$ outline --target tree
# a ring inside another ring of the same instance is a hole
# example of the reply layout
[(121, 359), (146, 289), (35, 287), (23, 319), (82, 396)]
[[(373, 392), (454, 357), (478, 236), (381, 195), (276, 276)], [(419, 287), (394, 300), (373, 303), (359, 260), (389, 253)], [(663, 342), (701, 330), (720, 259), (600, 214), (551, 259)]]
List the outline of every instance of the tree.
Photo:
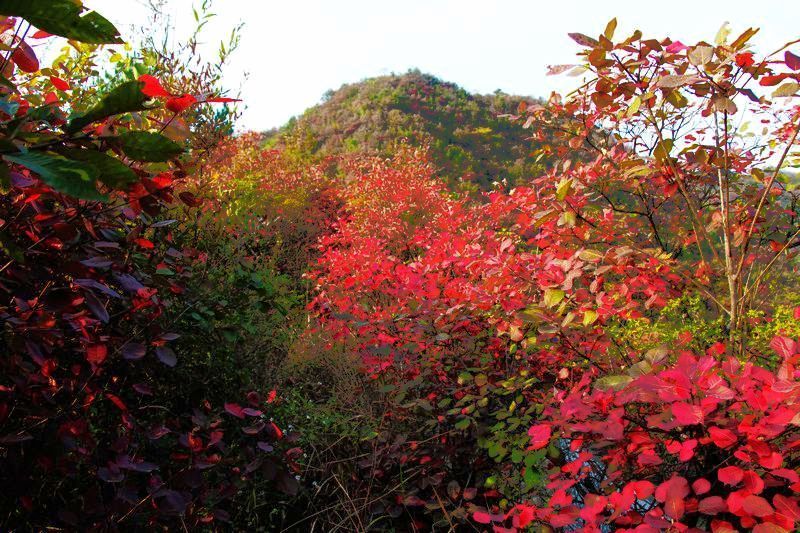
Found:
[(785, 276), (798, 243), (798, 200), (795, 175), (787, 170), (798, 165), (795, 150), (800, 123), (800, 108), (793, 101), (798, 89), (800, 59), (789, 50), (796, 40), (759, 59), (750, 50), (750, 40), (758, 31), (750, 28), (731, 41), (727, 25), (720, 30), (713, 44), (703, 41), (689, 47), (678, 41), (647, 39), (638, 31), (623, 41), (612, 41), (616, 24), (614, 19), (597, 39), (580, 34), (570, 34), (583, 47), (581, 65), (552, 67), (553, 73), (570, 70), (587, 73), (591, 78), (564, 102), (554, 96), (551, 108), (529, 108), (530, 121), (540, 120), (546, 125), (536, 137), (555, 131), (568, 150), (561, 155), (567, 159), (575, 149), (585, 150), (593, 160), (595, 176), (584, 179), (562, 176), (562, 189), (576, 189), (609, 208), (622, 223), (629, 223), (631, 230), (625, 239), (637, 248), (647, 248), (652, 258), (670, 263), (728, 317), (729, 354), (745, 352), (749, 312), (760, 307), (768, 281)]

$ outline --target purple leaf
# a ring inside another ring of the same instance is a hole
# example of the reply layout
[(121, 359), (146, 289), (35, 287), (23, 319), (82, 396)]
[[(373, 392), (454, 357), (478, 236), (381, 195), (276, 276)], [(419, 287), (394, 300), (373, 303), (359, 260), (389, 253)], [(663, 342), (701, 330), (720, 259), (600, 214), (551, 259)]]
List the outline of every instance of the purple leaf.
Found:
[(172, 349), (168, 347), (164, 346), (160, 346), (155, 349), (156, 356), (162, 363), (170, 367), (174, 367), (177, 363), (177, 359), (176, 355)]
[(113, 465), (108, 468), (104, 467), (99, 468), (97, 474), (100, 479), (107, 482), (111, 483), (115, 483), (123, 481), (124, 477), (123, 473), (119, 469), (116, 465)]
[(75, 279), (74, 283), (79, 286), (86, 289), (95, 289), (109, 296), (116, 298), (122, 298), (122, 296), (118, 293), (106, 285), (101, 283), (96, 280), (92, 279)]
[(92, 312), (100, 321), (104, 323), (108, 323), (110, 319), (109, 314), (105, 307), (99, 299), (91, 292), (87, 291), (85, 294), (85, 302), (87, 306)]
[(119, 274), (115, 275), (116, 279), (124, 289), (130, 292), (135, 293), (140, 290), (145, 288), (137, 279), (132, 276), (128, 274)]
[(114, 262), (102, 256), (96, 256), (85, 260), (81, 261), (81, 264), (88, 267), (95, 268), (106, 268), (112, 265)]
[(133, 385), (134, 390), (140, 394), (148, 396), (152, 396), (153, 394), (152, 388), (148, 385), (140, 383), (138, 383)]
[(146, 353), (146, 346), (140, 343), (130, 342), (123, 346), (122, 350), (122, 354), (125, 359), (130, 360), (138, 360), (144, 357)]

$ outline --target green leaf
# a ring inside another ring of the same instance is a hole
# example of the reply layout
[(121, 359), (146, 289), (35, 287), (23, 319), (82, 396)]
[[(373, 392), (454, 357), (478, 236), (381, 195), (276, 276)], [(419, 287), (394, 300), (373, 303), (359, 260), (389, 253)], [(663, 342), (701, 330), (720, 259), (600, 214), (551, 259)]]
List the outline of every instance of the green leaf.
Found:
[(65, 130), (69, 133), (73, 133), (92, 123), (115, 115), (148, 109), (145, 103), (149, 98), (142, 93), (143, 83), (138, 81), (128, 81), (114, 88), (96, 105), (85, 113), (72, 118)]
[(541, 475), (538, 471), (531, 467), (527, 467), (524, 472), (523, 477), (524, 482), (527, 489), (529, 490), (539, 483), (541, 479)]
[(127, 186), (138, 181), (138, 177), (134, 171), (115, 157), (109, 155), (98, 151), (77, 149), (72, 149), (61, 152), (70, 159), (89, 163), (99, 171), (99, 180), (106, 185), (114, 189), (123, 189)]
[(77, 162), (58, 156), (51, 155), (40, 152), (28, 152), (23, 154), (3, 156), (6, 160), (24, 167), (38, 174), (43, 181), (59, 192), (78, 198), (88, 200), (106, 200), (106, 197), (97, 191), (95, 183), (98, 178), (98, 170), (90, 164)]
[(0, 0), (0, 15), (21, 17), (25, 19), (38, 29), (74, 40), (92, 44), (119, 43), (123, 42), (118, 31), (111, 22), (99, 14), (92, 11), (82, 14), (85, 9), (73, 0)]
[(122, 149), (128, 157), (136, 160), (150, 162), (165, 162), (178, 156), (184, 151), (182, 147), (165, 136), (158, 133), (142, 131), (128, 131), (118, 136), (121, 143)]

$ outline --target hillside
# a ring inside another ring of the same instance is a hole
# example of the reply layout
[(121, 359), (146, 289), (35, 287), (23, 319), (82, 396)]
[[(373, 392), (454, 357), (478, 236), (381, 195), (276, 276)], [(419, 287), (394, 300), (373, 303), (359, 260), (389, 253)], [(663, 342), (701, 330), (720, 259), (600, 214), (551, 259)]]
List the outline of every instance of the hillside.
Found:
[(395, 145), (406, 138), (412, 145), (427, 144), (431, 147), (432, 157), (451, 184), (466, 182), (486, 190), (493, 181), (505, 179), (512, 184), (525, 176), (535, 175), (537, 167), (527, 132), (520, 125), (498, 116), (516, 111), (521, 102), (533, 99), (499, 92), (488, 95), (474, 95), (456, 85), (417, 71), (410, 71), (406, 74), (382, 76), (344, 85), (337, 90), (326, 93), (323, 102), (290, 121), (280, 130), (271, 132), (269, 144), (293, 147), (305, 154), (318, 155), (338, 154), (359, 151), (389, 155)]

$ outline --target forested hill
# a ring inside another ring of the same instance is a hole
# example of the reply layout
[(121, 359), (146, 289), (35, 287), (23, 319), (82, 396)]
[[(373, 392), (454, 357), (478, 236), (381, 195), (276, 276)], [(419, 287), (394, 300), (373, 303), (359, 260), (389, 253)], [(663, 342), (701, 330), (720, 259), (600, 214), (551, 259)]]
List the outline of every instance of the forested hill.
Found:
[(356, 152), (388, 154), (405, 138), (412, 145), (428, 144), (431, 148), (433, 160), (440, 167), (441, 173), (453, 185), (464, 182), (486, 190), (493, 181), (505, 179), (511, 184), (538, 171), (528, 132), (521, 125), (499, 115), (514, 113), (522, 101), (531, 102), (532, 98), (509, 95), (499, 92), (488, 95), (471, 94), (459, 86), (415, 70), (402, 75), (381, 76), (346, 85), (325, 94), (323, 102), (290, 121), (280, 130), (271, 132), (268, 143), (272, 145), (282, 145), (306, 155), (323, 155)]

